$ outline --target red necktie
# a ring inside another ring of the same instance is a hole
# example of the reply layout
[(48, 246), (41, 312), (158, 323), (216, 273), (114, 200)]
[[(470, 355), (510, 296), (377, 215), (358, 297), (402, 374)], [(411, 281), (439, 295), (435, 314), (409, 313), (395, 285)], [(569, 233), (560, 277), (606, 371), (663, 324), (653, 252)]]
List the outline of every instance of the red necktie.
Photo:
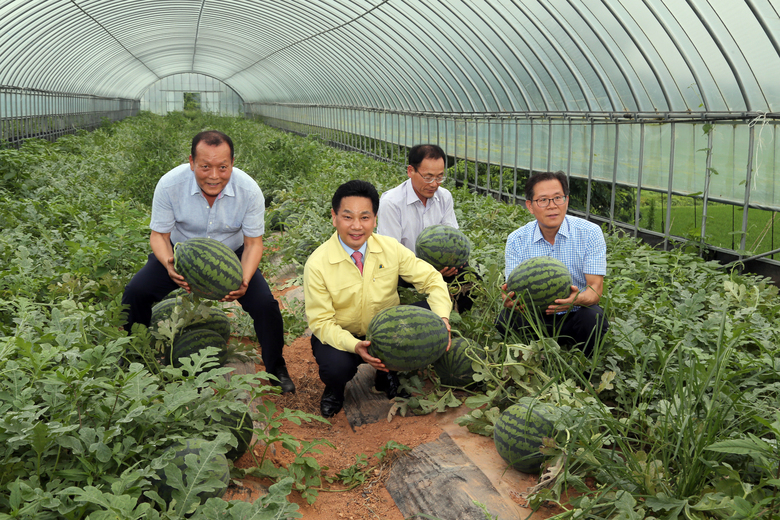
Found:
[(363, 268), (363, 261), (362, 263), (363, 254), (358, 251), (356, 251), (351, 255), (355, 262), (355, 263), (359, 270), (362, 276)]

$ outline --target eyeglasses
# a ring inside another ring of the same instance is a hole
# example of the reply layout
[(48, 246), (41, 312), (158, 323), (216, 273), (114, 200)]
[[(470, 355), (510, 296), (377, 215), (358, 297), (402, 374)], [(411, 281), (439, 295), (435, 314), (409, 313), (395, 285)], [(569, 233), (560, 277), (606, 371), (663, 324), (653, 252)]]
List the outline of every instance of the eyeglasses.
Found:
[(554, 202), (558, 206), (562, 205), (566, 200), (568, 196), (556, 196), (552, 198), (542, 198), (533, 200), (539, 208), (544, 208), (548, 207), (551, 201)]
[(435, 182), (438, 184), (442, 184), (446, 181), (447, 177), (442, 175), (442, 176), (435, 177), (432, 175), (424, 175), (416, 169), (415, 170), (421, 177), (424, 182), (428, 184)]

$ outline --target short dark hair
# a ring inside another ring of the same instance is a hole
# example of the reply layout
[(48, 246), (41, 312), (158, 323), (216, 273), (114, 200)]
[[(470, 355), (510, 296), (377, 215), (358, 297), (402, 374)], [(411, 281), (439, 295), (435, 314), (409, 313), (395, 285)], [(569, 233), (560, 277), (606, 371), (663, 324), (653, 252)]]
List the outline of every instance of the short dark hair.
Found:
[(419, 144), (414, 146), (410, 149), (408, 158), (409, 164), (416, 170), (424, 159), (431, 159), (436, 160), (441, 159), (445, 159), (445, 154), (443, 150), (440, 146), (433, 144)]
[(369, 182), (361, 180), (351, 180), (337, 187), (332, 199), (332, 208), (335, 213), (338, 213), (342, 199), (346, 197), (354, 196), (367, 198), (371, 200), (373, 212), (376, 216), (378, 212), (379, 202), (379, 196), (375, 187)]
[(230, 158), (233, 159), (234, 155), (234, 146), (231, 138), (222, 132), (214, 130), (209, 130), (198, 133), (193, 139), (191, 147), (191, 157), (196, 158), (196, 147), (201, 141), (210, 146), (218, 146), (224, 143), (228, 144), (230, 151)]
[(534, 186), (539, 182), (553, 180), (558, 180), (561, 184), (565, 196), (569, 196), (569, 188), (566, 174), (560, 170), (556, 172), (538, 172), (530, 176), (526, 182), (525, 189), (525, 196), (526, 200), (533, 200), (534, 196)]

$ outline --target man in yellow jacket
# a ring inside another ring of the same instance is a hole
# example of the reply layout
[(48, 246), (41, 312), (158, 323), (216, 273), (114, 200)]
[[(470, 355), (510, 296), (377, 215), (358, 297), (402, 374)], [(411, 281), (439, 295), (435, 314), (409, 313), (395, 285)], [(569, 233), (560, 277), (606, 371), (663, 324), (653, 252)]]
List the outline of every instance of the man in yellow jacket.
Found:
[(304, 270), (305, 307), (309, 326), (313, 334), (311, 340), (313, 354), (318, 363), (320, 377), (326, 387), (320, 402), (322, 417), (332, 417), (343, 408), (345, 386), (355, 375), (360, 364), (365, 362), (377, 369), (376, 388), (385, 392), (390, 399), (399, 394), (397, 374), (388, 371), (381, 360), (368, 355), (369, 342), (365, 340), (368, 324), (378, 311), (400, 304), (397, 289), (399, 276), (415, 286), (418, 291), (428, 295), (428, 300), (419, 304), (440, 316), (449, 330), (449, 317), (452, 307), (449, 293), (440, 273), (393, 238), (373, 235), (380, 198), (374, 186), (366, 181), (353, 180), (339, 186), (332, 199), (331, 217), (336, 232), (309, 257)]

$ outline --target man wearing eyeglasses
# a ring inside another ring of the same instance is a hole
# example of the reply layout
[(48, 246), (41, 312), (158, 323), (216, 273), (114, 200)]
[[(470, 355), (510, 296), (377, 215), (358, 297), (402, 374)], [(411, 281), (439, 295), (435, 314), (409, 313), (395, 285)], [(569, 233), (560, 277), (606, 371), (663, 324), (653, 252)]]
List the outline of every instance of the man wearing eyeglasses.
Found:
[[(441, 185), (446, 181), (445, 170), (445, 154), (441, 147), (433, 144), (419, 144), (410, 149), (407, 170), (408, 179), (398, 186), (383, 193), (380, 200), (377, 234), (393, 237), (414, 253), (417, 236), (427, 227), (439, 224), (459, 228), (455, 214), (452, 194)], [(458, 277), (466, 266), (447, 266), (440, 271), (445, 281), (449, 284)], [(460, 312), (472, 307), (472, 302), (465, 291), (456, 298), (457, 307)], [(405, 282), (399, 279), (399, 286), (412, 287)]]
[[(549, 334), (557, 329), (560, 338), (571, 338), (575, 344), (581, 344), (584, 355), (590, 355), (608, 329), (608, 322), (604, 316), (604, 311), (598, 304), (601, 298), (606, 270), (606, 246), (603, 234), (599, 226), (584, 219), (567, 215), (569, 190), (566, 174), (559, 172), (540, 172), (531, 176), (525, 186), (526, 207), (536, 219), (509, 234), (505, 252), (505, 274), (507, 278), (514, 268), (526, 259), (539, 256), (549, 256), (557, 259), (566, 265), (572, 276), (573, 283), (569, 297), (557, 300), (546, 309), (543, 318)], [(503, 334), (507, 327), (518, 330), (529, 325), (524, 310), (515, 308), (514, 292), (506, 293), (507, 287), (504, 283), (504, 308), (497, 321), (497, 327)]]

